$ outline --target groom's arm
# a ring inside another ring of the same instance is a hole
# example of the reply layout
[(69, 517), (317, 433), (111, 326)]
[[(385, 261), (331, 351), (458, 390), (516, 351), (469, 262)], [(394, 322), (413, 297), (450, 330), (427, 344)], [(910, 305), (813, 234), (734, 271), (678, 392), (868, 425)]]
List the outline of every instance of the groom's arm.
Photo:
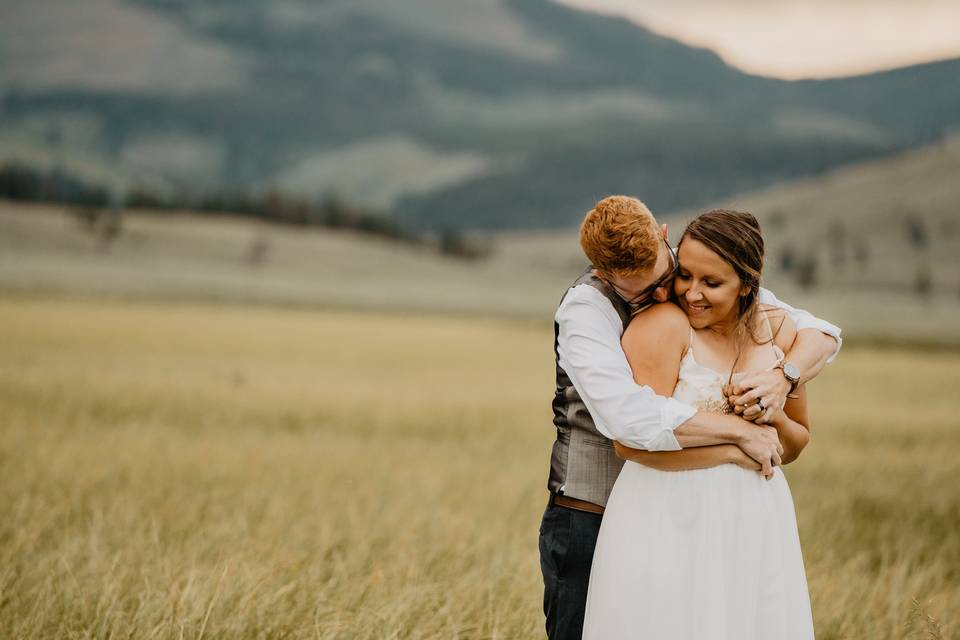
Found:
[(693, 407), (657, 394), (649, 386), (637, 385), (620, 344), (622, 323), (611, 303), (598, 291), (587, 284), (571, 288), (554, 316), (557, 324), (557, 356), (559, 365), (569, 377), (591, 415), (598, 431), (608, 438), (634, 448), (654, 451), (677, 450), (682, 447), (674, 433), (675, 429), (697, 413)]
[(581, 285), (570, 290), (555, 317), (557, 324), (557, 355), (560, 366), (567, 373), (591, 415), (599, 432), (608, 438), (632, 448), (654, 451), (678, 450), (682, 448), (728, 443), (738, 444), (752, 457), (765, 457), (761, 452), (772, 446), (765, 441), (764, 430), (736, 416), (698, 412), (694, 407), (657, 393), (649, 385), (637, 383), (620, 343), (622, 323), (609, 301), (593, 287)]

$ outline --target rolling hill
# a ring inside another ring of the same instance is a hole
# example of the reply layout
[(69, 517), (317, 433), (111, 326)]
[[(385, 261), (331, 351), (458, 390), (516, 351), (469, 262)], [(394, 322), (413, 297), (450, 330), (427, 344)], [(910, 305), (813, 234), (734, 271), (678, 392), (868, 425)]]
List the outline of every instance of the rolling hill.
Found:
[[(553, 232), (507, 232), (493, 235), (494, 253), (488, 260), (470, 262), (445, 258), (424, 247), (410, 246), (346, 232), (273, 225), (249, 219), (132, 211), (125, 214), (119, 235), (108, 244), (87, 228), (75, 214), (63, 207), (0, 202), (0, 290), (7, 295), (63, 294), (157, 300), (197, 299), (241, 303), (358, 308), (377, 313), (452, 313), (548, 321), (563, 289), (585, 266), (573, 227)], [(960, 137), (943, 143), (713, 203), (753, 211), (764, 226), (767, 243), (766, 284), (784, 298), (838, 322), (854, 340), (960, 345), (960, 223), (954, 203), (960, 202)], [(692, 212), (659, 216), (670, 224), (675, 240)], [(798, 265), (810, 259), (816, 262), (808, 282), (804, 282)]]
[(742, 74), (708, 50), (692, 48), (626, 21), (575, 10), (547, 0), (411, 0), (400, 5), (369, 0), (235, 0), (91, 0), (80, 5), (64, 0), (13, 0), (0, 6), (0, 34), (7, 42), (0, 63), (0, 160), (23, 158), (89, 173), (87, 165), (109, 168), (119, 189), (142, 183), (160, 191), (281, 188), (313, 196), (331, 194), (381, 209), (418, 229), (554, 228), (570, 225), (597, 196), (611, 192), (642, 192), (657, 210), (674, 210), (931, 142), (960, 125), (960, 61), (948, 61), (866, 76), (818, 82), (788, 82)]

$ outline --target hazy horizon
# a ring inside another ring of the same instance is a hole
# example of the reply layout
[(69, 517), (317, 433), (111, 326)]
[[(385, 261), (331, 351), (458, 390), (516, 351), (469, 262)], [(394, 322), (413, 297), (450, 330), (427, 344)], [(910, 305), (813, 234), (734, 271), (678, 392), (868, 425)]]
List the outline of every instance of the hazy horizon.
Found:
[(928, 0), (905, 5), (890, 1), (842, 0), (831, 3), (827, 0), (759, 2), (755, 0), (735, 0), (719, 3), (712, 0), (680, 0), (667, 4), (630, 0), (558, 0), (564, 4), (601, 13), (625, 17), (654, 31), (692, 45), (712, 49), (730, 64), (751, 73), (789, 79), (839, 77), (867, 73), (960, 56), (960, 42), (955, 25), (960, 24), (960, 2), (941, 0)]

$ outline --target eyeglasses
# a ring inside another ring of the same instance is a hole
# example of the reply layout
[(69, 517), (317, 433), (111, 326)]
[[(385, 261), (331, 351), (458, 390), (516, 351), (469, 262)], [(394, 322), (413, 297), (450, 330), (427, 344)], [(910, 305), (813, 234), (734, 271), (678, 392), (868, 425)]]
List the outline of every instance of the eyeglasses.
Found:
[(656, 302), (653, 297), (657, 289), (670, 287), (679, 269), (679, 264), (673, 250), (666, 241), (666, 239), (662, 239), (667, 249), (670, 262), (670, 266), (666, 272), (659, 277), (651, 284), (632, 298), (621, 289), (611, 282), (606, 280), (607, 284), (631, 307), (631, 311), (634, 315), (650, 307)]

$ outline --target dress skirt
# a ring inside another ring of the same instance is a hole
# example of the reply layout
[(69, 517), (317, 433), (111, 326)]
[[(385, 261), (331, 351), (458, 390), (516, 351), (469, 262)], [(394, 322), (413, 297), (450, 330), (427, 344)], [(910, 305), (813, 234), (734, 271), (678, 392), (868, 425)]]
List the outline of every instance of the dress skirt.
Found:
[(731, 464), (700, 470), (665, 472), (627, 461), (612, 491), (601, 526), (593, 560), (587, 600), (583, 638), (589, 640), (811, 640), (814, 636), (810, 604), (792, 497), (785, 477), (778, 467), (772, 480), (764, 480), (758, 473)]

